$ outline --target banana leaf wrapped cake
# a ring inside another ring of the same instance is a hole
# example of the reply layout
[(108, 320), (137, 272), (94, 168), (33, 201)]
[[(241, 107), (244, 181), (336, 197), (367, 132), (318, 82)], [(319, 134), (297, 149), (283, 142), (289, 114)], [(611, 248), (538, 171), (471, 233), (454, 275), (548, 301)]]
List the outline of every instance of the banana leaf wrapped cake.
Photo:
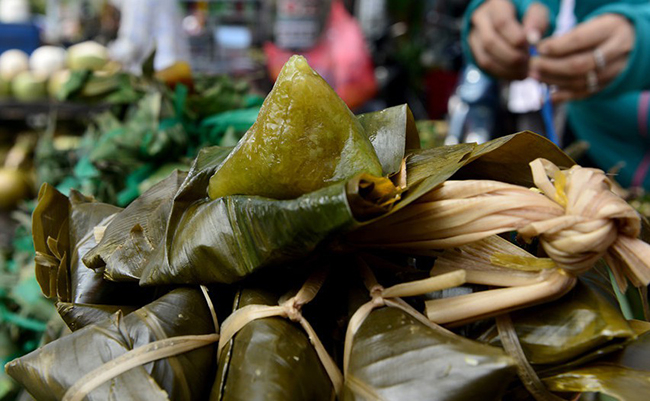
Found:
[[(575, 393), (598, 392), (623, 400), (645, 400), (650, 389), (650, 362), (638, 356), (648, 352), (647, 287), (650, 281), (650, 246), (641, 240), (642, 220), (613, 190), (603, 171), (579, 167), (552, 143), (528, 131), (485, 143), (421, 149), (413, 117), (406, 104), (356, 117), (303, 58), (296, 56), (288, 62), (260, 111), (257, 122), (234, 148), (216, 147), (202, 149), (188, 173), (175, 172), (122, 210), (73, 193), (68, 198), (45, 183), (33, 218), (37, 276), (43, 292), (57, 301), (57, 311), (73, 332), (7, 365), (6, 370), (38, 400), (191, 399), (230, 400), (513, 400), (575, 398)], [(638, 302), (637, 315), (625, 315), (618, 304), (624, 291)]]
[[(204, 399), (209, 388), (209, 380), (214, 362), (210, 339), (205, 336), (215, 331), (209, 308), (199, 289), (181, 288), (173, 291), (150, 304), (125, 316), (119, 311), (112, 315), (47, 345), (6, 366), (8, 373), (23, 385), (38, 400), (58, 400), (66, 396), (66, 392), (82, 379), (81, 385), (91, 381), (103, 372), (105, 363), (152, 342), (173, 338), (180, 338), (190, 335), (203, 340), (201, 348), (181, 355), (159, 360), (152, 364), (132, 368), (127, 374), (108, 379), (88, 394), (89, 399), (126, 399), (159, 400), (176, 399), (197, 400)], [(68, 393), (68, 399), (74, 399), (74, 393)]]

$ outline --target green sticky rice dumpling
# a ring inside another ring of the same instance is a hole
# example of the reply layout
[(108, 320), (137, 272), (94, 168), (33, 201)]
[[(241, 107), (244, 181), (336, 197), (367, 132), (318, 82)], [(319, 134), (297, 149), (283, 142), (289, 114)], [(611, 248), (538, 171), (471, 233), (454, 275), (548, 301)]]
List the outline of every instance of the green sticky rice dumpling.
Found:
[(264, 102), (256, 122), (241, 140), (235, 149), (217, 170), (210, 180), (208, 192), (211, 199), (215, 199), (230, 195), (256, 195), (278, 199), (292, 199), (336, 182), (343, 181), (363, 172), (378, 176), (382, 176), (382, 167), (376, 154), (360, 123), (334, 91), (307, 63), (302, 56), (293, 56), (285, 65), (273, 89)]

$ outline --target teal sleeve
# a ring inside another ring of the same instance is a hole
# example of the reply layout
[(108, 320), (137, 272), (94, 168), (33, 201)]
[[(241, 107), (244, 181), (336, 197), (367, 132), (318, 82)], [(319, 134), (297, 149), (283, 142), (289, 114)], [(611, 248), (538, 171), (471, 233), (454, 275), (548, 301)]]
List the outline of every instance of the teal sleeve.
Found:
[(469, 4), (464, 14), (461, 32), (461, 40), (464, 58), (466, 64), (472, 64), (476, 65), (475, 60), (470, 48), (468, 40), (469, 40), (469, 35), (471, 28), (471, 19), (474, 12), (479, 6), (483, 4), (487, 0), (472, 0)]
[(635, 90), (639, 90), (650, 89), (650, 49), (650, 3), (646, 2), (634, 4), (616, 2), (599, 8), (587, 16), (586, 20), (603, 14), (610, 13), (619, 14), (626, 17), (634, 25), (635, 31), (635, 43), (626, 66), (622, 73), (603, 90), (598, 95), (598, 97), (607, 97), (619, 95), (623, 93)]
[(615, 180), (625, 187), (634, 186), (643, 186), (648, 192), (650, 188), (650, 92), (631, 91), (620, 95), (605, 98), (595, 96), (588, 99), (568, 103), (568, 121), (578, 139), (585, 141), (589, 144), (588, 154), (598, 167), (606, 171), (613, 169), (619, 170)]
[[(553, 32), (555, 28), (555, 20), (559, 10), (560, 0), (511, 0), (517, 11), (517, 17), (520, 22), (530, 5), (536, 2), (540, 3), (546, 6), (549, 10), (550, 21), (549, 22), (549, 28), (544, 36), (545, 36)], [(482, 5), (486, 0), (472, 0), (465, 12), (461, 33), (462, 37), (462, 43), (465, 59), (468, 64), (476, 64), (468, 42), (469, 34), (471, 27), (471, 18), (476, 9)]]

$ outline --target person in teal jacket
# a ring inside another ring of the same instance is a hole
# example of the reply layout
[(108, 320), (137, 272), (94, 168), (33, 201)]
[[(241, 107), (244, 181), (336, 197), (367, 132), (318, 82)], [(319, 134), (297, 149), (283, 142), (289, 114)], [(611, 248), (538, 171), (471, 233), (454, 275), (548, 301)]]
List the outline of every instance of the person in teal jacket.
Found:
[[(616, 180), (624, 186), (637, 186), (650, 190), (650, 45), (650, 1), (637, 1), (575, 0), (574, 12), (576, 20), (575, 27), (563, 35), (547, 37), (553, 31), (560, 6), (560, 0), (473, 0), (467, 9), (463, 33), (463, 44), (467, 58), (489, 74), (499, 78), (512, 79), (535, 78), (556, 88), (552, 96), (555, 102), (567, 101), (568, 122), (576, 137), (590, 143), (589, 156), (598, 166), (606, 171), (620, 167)], [(529, 57), (528, 44), (537, 44), (539, 57)]]

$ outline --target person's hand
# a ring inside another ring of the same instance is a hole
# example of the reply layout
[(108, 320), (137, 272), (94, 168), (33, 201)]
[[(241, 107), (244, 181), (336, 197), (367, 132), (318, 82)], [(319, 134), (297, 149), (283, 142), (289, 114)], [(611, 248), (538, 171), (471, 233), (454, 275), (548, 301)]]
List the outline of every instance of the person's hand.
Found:
[(528, 74), (528, 43), (536, 43), (548, 26), (548, 9), (540, 3), (533, 3), (528, 9), (521, 24), (517, 21), (515, 6), (508, 0), (488, 0), (476, 9), (471, 18), (472, 26), (468, 40), (472, 52), (479, 67), (494, 76), (507, 79), (524, 79)]
[(629, 54), (634, 45), (635, 35), (633, 26), (625, 17), (615, 14), (604, 14), (587, 22), (580, 24), (567, 34), (542, 40), (538, 46), (539, 57), (532, 58), (530, 62), (530, 76), (550, 85), (555, 85), (557, 89), (552, 95), (553, 101), (558, 102), (584, 98), (589, 96), (606, 86), (622, 72), (628, 62)]

